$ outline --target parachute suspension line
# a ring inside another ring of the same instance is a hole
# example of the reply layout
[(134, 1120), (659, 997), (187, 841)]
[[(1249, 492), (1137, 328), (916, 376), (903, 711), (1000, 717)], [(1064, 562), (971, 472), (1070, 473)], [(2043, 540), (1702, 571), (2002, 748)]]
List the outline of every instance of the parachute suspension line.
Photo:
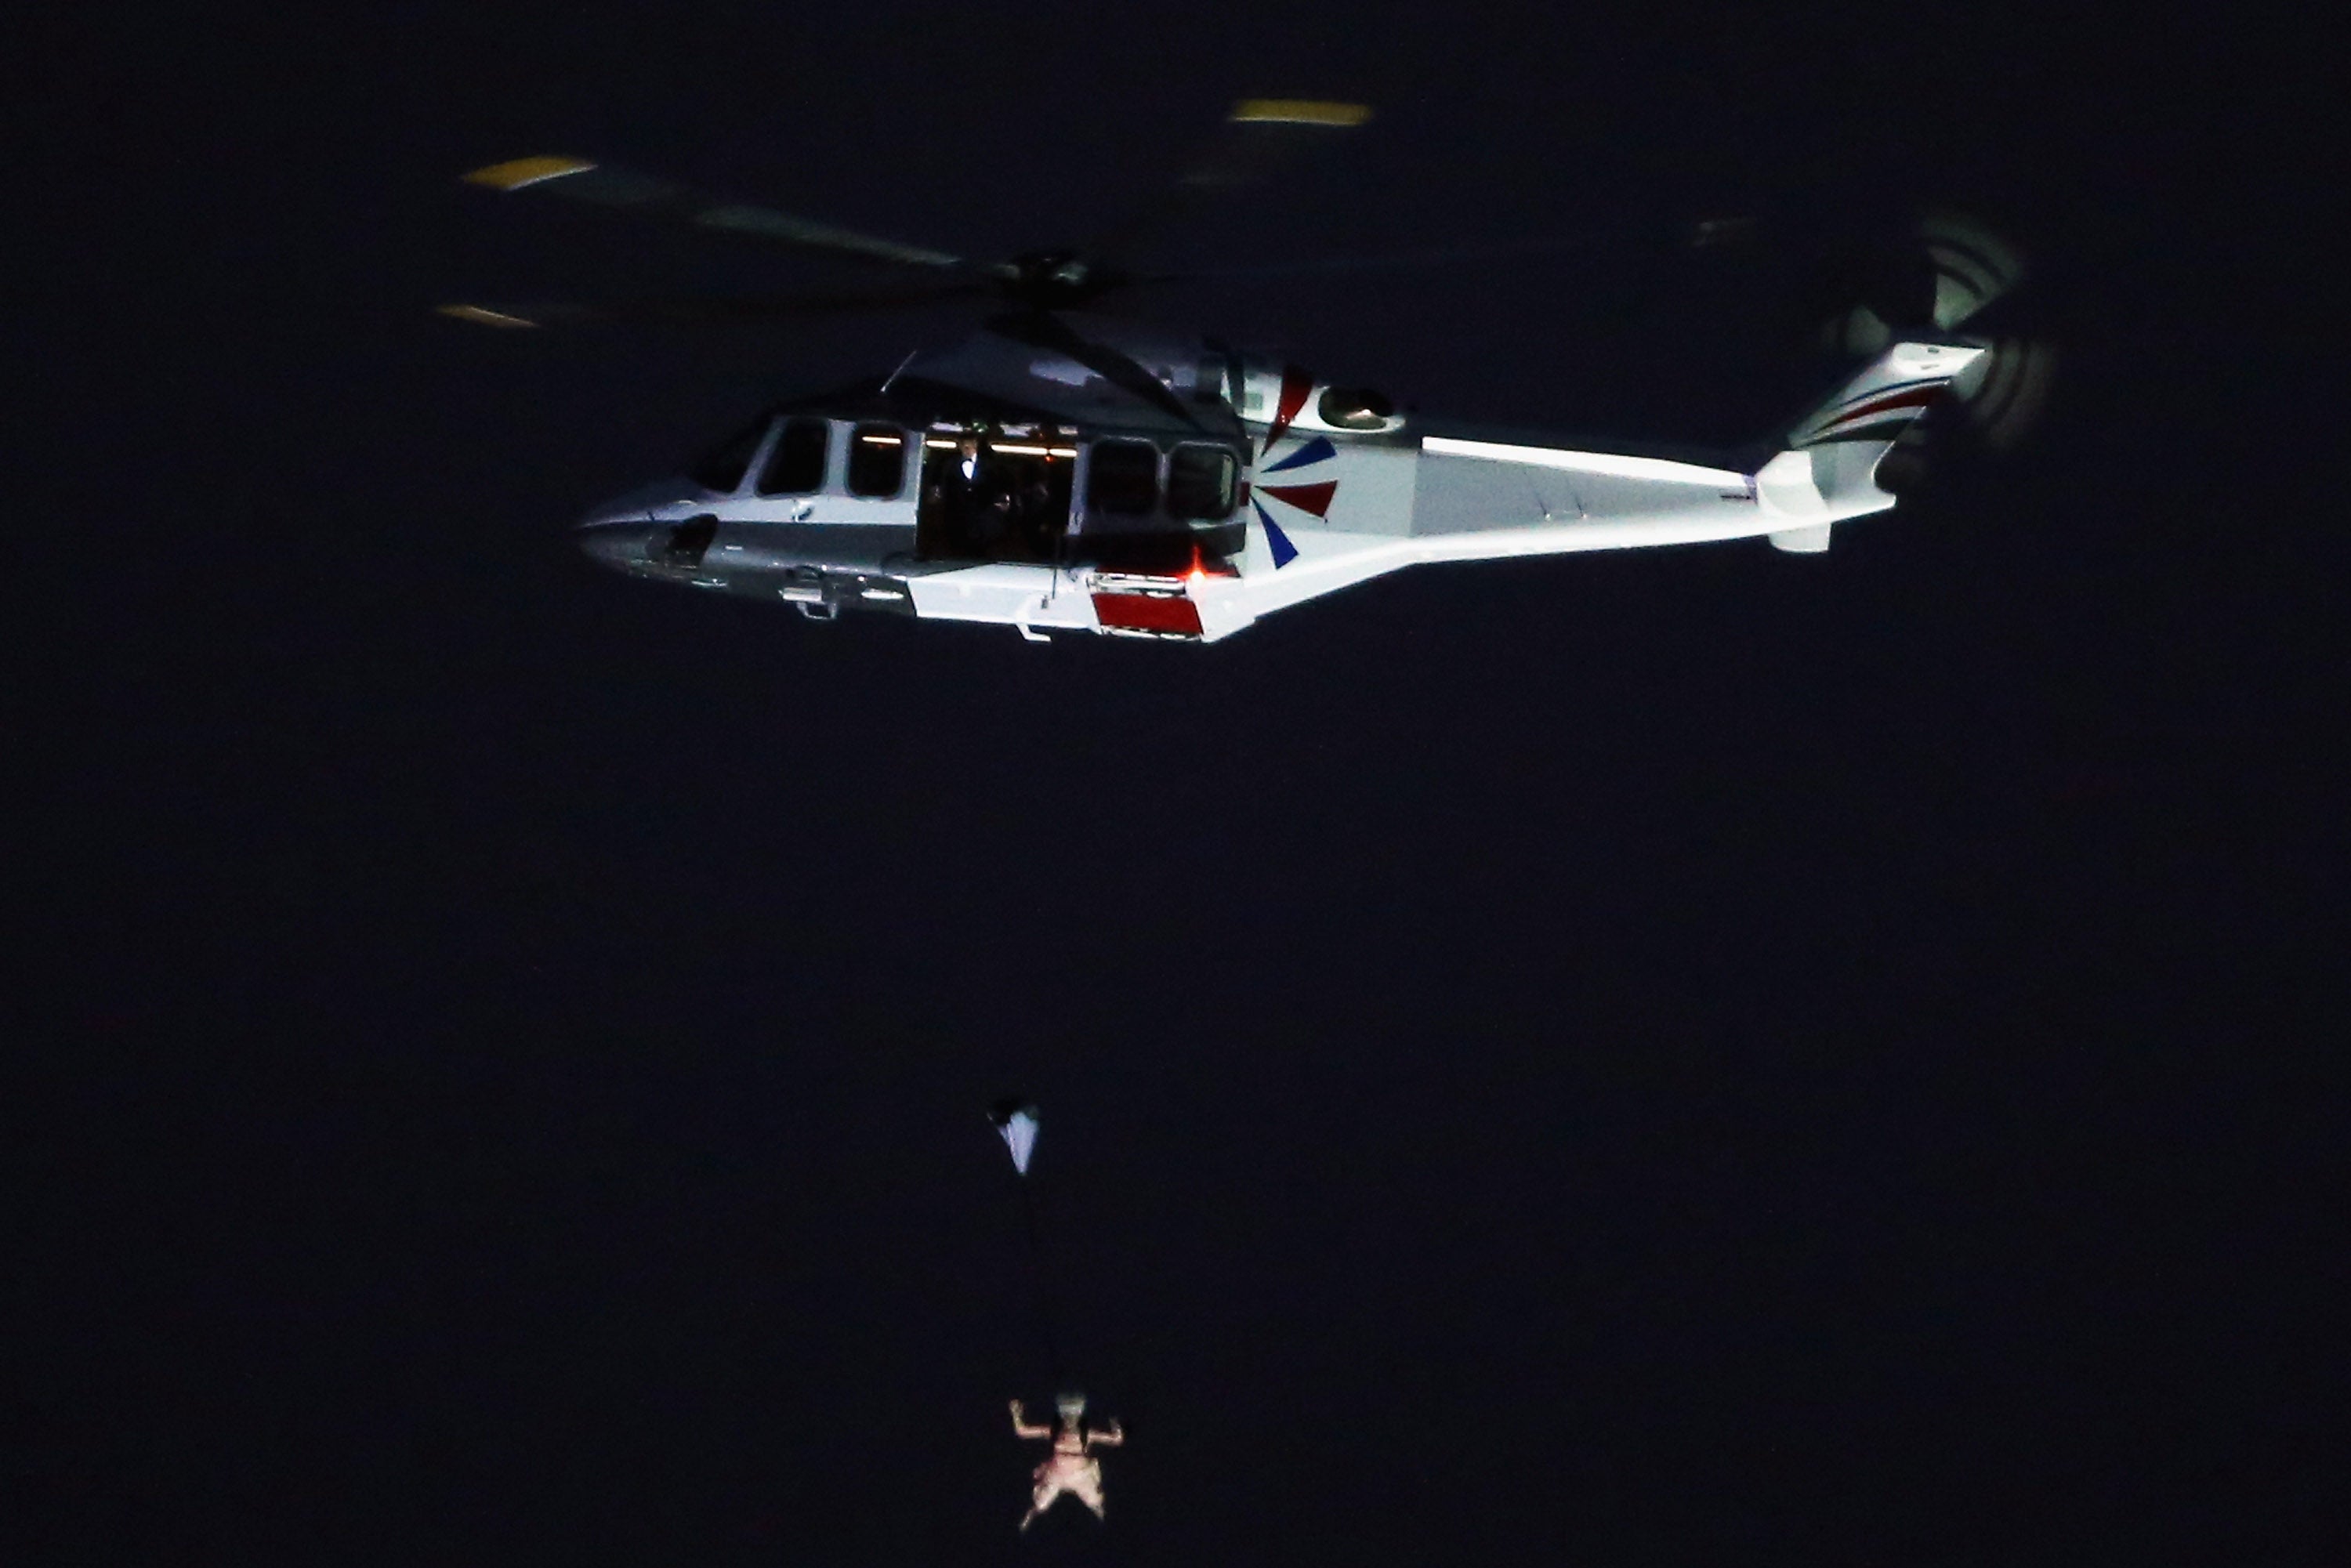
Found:
[(1034, 1312), (1048, 1367), (1057, 1392), (1062, 1388), (1066, 1380), (1053, 1314), (1053, 1304), (1044, 1264), (1043, 1251), (1034, 1195), (1025, 1176), (1019, 1181), (1024, 1226), (1027, 1236)]
[(989, 1120), (1003, 1139), (1011, 1156), (1020, 1197), (1024, 1229), (1027, 1238), (1034, 1316), (1056, 1391), (1065, 1386), (1065, 1369), (1061, 1358), (1035, 1197), (1028, 1176), (1039, 1133), (1039, 1113), (1034, 1103), (1007, 1099), (990, 1108)]

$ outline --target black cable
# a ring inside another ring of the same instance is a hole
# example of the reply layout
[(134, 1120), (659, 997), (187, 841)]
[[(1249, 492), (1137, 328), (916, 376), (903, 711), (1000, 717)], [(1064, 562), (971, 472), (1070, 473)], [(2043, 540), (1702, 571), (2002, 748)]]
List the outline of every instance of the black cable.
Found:
[(1045, 1271), (1043, 1251), (1035, 1200), (1026, 1176), (1019, 1177), (1024, 1226), (1028, 1240), (1036, 1322), (1044, 1347), (1047, 1364), (1053, 1378), (1053, 1391), (1056, 1396), (1063, 1390), (1064, 1368), (1052, 1314), (1052, 1299)]

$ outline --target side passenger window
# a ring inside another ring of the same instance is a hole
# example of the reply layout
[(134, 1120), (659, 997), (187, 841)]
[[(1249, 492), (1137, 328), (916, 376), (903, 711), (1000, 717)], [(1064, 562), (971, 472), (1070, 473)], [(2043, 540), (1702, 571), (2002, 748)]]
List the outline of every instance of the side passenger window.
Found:
[(854, 427), (848, 462), (848, 486), (852, 495), (867, 497), (896, 497), (903, 488), (905, 467), (905, 435), (897, 426), (880, 423), (866, 423)]
[(1146, 516), (1155, 509), (1158, 488), (1158, 450), (1150, 444), (1133, 441), (1102, 441), (1092, 446), (1086, 500), (1090, 508), (1114, 515)]
[(1176, 448), (1170, 459), (1167, 491), (1169, 515), (1178, 519), (1213, 521), (1229, 517), (1237, 503), (1238, 463), (1232, 453), (1221, 447), (1186, 444)]
[(823, 488), (831, 428), (823, 419), (796, 418), (786, 421), (762, 469), (756, 489), (760, 496), (811, 494)]

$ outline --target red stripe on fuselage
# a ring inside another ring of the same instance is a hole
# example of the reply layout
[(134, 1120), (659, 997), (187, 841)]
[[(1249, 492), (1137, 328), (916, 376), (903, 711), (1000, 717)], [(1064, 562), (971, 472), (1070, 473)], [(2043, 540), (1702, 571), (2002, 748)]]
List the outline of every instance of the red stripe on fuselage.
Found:
[(1946, 383), (1938, 382), (1897, 390), (1841, 413), (1835, 418), (1832, 424), (1840, 424), (1849, 421), (1907, 407), (1922, 406), (1932, 402), (1941, 392)]

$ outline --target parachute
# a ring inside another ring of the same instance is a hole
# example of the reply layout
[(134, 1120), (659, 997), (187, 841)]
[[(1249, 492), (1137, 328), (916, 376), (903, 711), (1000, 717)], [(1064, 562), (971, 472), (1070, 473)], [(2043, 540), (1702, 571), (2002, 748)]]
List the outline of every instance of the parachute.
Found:
[(1028, 1173), (1040, 1129), (1038, 1108), (1031, 1103), (1008, 1100), (999, 1102), (990, 1110), (989, 1118), (1009, 1150), (1017, 1174), (1025, 1176)]

